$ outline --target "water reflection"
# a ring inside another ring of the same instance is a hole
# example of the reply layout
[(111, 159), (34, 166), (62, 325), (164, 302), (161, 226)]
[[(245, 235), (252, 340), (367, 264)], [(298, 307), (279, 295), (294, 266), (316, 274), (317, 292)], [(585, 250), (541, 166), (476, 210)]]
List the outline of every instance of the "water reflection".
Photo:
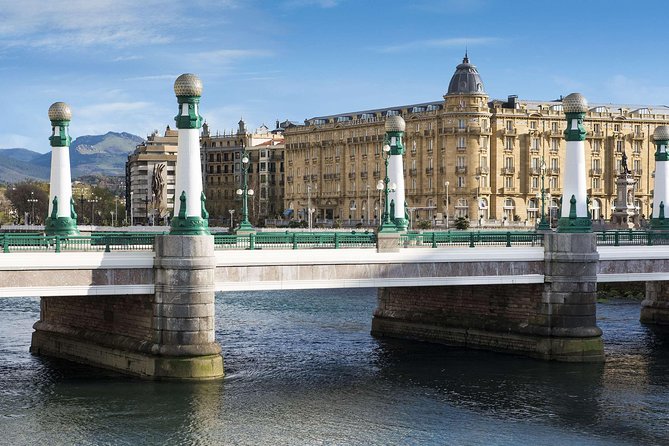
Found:
[(32, 324), (38, 317), (39, 301), (0, 300), (0, 430), (6, 444), (268, 444), (413, 444), (534, 444), (667, 444), (669, 411), (669, 352), (667, 332), (638, 324), (638, 303), (613, 303), (597, 307), (604, 332), (607, 360), (604, 365), (551, 363), (519, 357), (394, 340), (377, 340), (369, 335), (371, 315), (376, 304), (374, 290), (316, 290), (305, 292), (232, 293), (217, 297), (217, 336), (223, 347), (227, 375), (224, 381), (197, 383), (147, 382), (57, 360), (33, 357), (27, 353)]

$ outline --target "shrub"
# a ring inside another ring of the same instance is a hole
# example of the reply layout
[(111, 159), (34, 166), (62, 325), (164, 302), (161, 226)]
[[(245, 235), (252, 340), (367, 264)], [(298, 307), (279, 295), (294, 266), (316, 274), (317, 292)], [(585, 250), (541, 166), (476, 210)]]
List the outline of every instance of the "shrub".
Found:
[(458, 217), (455, 222), (455, 228), (460, 230), (464, 230), (468, 229), (469, 225), (469, 220), (463, 217)]

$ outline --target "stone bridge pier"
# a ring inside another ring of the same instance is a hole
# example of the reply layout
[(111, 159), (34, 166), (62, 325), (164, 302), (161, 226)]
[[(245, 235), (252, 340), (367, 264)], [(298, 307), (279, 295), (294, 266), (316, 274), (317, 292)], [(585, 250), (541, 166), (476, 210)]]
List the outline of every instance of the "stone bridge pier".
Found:
[(546, 281), (542, 284), (479, 285), (397, 288), (380, 288), (372, 325), (372, 335), (414, 339), (451, 345), (521, 354), (542, 359), (575, 362), (600, 362), (604, 360), (601, 330), (596, 326), (597, 254), (595, 234), (591, 233), (547, 233), (545, 237), (544, 272)]
[(52, 356), (110, 369), (136, 376), (160, 379), (210, 379), (223, 377), (223, 363), (220, 346), (214, 340), (214, 276), (215, 264), (213, 236), (164, 235), (156, 238), (154, 267), (152, 272), (155, 289), (154, 294), (118, 296), (100, 296), (42, 297), (40, 319), (34, 326), (31, 349), (34, 354)]
[(669, 282), (665, 281), (658, 281), (650, 282), (646, 282), (646, 293), (645, 298), (642, 302), (640, 319), (643, 323), (663, 325), (669, 325)]

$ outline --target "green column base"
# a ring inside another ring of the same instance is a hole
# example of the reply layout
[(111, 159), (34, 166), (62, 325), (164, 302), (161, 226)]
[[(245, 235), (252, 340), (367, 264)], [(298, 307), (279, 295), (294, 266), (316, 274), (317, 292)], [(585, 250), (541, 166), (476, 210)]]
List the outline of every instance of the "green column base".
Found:
[(210, 232), (208, 228), (208, 221), (200, 217), (174, 217), (171, 222), (170, 235), (210, 235)]
[(592, 221), (587, 217), (578, 217), (574, 218), (566, 217), (561, 217), (558, 221), (558, 225), (557, 232), (566, 233), (583, 233), (592, 232)]
[(650, 223), (650, 228), (654, 230), (669, 230), (669, 219), (663, 218), (651, 218)]
[(75, 236), (80, 234), (80, 233), (77, 227), (77, 221), (69, 217), (60, 217), (56, 218), (48, 217), (45, 222), (45, 234), (49, 236), (55, 236), (53, 235), (64, 236)]
[(237, 234), (242, 234), (255, 233), (256, 231), (254, 227), (248, 221), (245, 221), (241, 222), (239, 227), (233, 231)]
[(408, 220), (403, 218), (395, 218), (394, 221), (397, 231), (403, 232), (407, 231), (409, 224)]

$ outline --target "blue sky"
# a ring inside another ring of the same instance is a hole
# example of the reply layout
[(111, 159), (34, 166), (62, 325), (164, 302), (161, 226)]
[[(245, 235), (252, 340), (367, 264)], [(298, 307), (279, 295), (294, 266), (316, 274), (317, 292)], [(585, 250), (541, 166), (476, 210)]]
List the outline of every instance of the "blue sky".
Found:
[(49, 122), (46, 114), (50, 103), (61, 100), (70, 103), (73, 112), (72, 137), (123, 130), (143, 137), (172, 123), (178, 109), (172, 88), (175, 77), (184, 72), (198, 73), (205, 85), (200, 110), (214, 132), (233, 129), (241, 116), (252, 129), (264, 123), (271, 127), (276, 119), (302, 120), (313, 116), (412, 103), (440, 100), (467, 46), (471, 62), (477, 65), (490, 98), (503, 98), (512, 93), (524, 99), (548, 100), (578, 90), (591, 102), (669, 105), (668, 40), (664, 22), (667, 8), (663, 2), (498, 0), (264, 0), (192, 0), (186, 1), (88, 0), (48, 1), (40, 0), (0, 0), (0, 73), (4, 111), (0, 126), (0, 148), (23, 147), (42, 152), (48, 151)]

